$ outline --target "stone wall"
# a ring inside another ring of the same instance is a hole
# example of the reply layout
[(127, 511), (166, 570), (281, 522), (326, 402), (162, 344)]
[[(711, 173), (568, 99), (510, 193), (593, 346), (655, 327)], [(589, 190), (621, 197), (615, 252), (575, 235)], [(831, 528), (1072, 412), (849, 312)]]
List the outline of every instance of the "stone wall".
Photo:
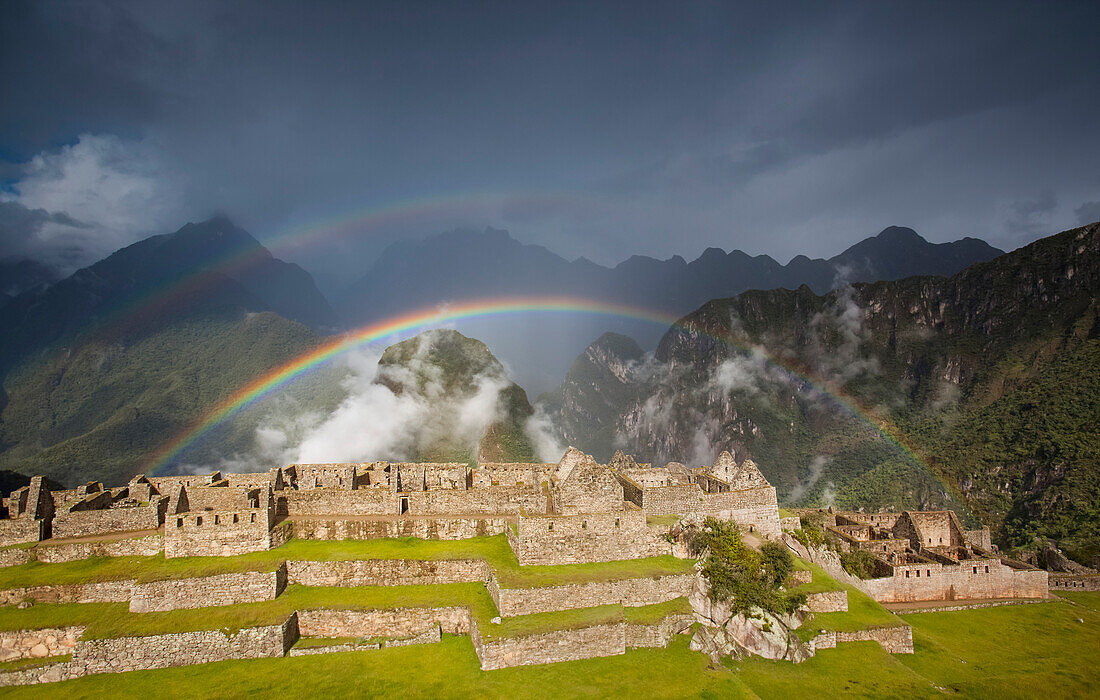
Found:
[(29, 562), (34, 559), (34, 554), (32, 549), (19, 547), (12, 547), (4, 549), (0, 549), (0, 568), (4, 567), (21, 565)]
[(559, 662), (624, 654), (626, 647), (626, 622), (570, 630), (565, 630), (520, 637), (483, 641), (475, 625), (471, 627), (471, 638), (483, 671), (519, 666)]
[(254, 489), (273, 486), (273, 475), (271, 471), (266, 472), (250, 473), (229, 473), (225, 474), (226, 479), (230, 488), (245, 488)]
[(191, 556), (230, 556), (255, 551), (263, 551), (270, 548), (269, 509), (265, 507), (223, 512), (200, 511), (168, 516), (165, 523), (164, 546), (165, 556), (169, 558)]
[(696, 484), (680, 484), (660, 487), (641, 487), (640, 505), (647, 514), (656, 515), (678, 514), (683, 516), (701, 518), (710, 516), (733, 521), (746, 528), (769, 537), (780, 537), (781, 530), (775, 489), (771, 487), (706, 493)]
[(73, 650), (71, 666), (77, 674), (111, 673), (189, 665), (235, 659), (281, 657), (297, 638), (297, 619), (293, 614), (284, 624), (243, 629), (233, 634), (228, 634), (215, 630), (178, 633), (151, 636), (88, 640), (80, 640)]
[(500, 588), (494, 577), (487, 583), (487, 587), (501, 615), (505, 617), (614, 604), (619, 604), (629, 607), (657, 604), (688, 595), (691, 591), (694, 574), (683, 574), (651, 578), (638, 578), (530, 588)]
[(47, 563), (59, 563), (75, 561), (93, 557), (142, 556), (151, 556), (159, 554), (164, 550), (163, 538), (160, 534), (143, 537), (97, 542), (77, 542), (58, 544), (53, 544), (48, 541), (42, 543), (32, 550), (35, 558), (39, 561)]
[(317, 488), (335, 488), (351, 490), (356, 488), (356, 473), (358, 465), (353, 463), (321, 463), (319, 464), (297, 464), (291, 465), (295, 470), (298, 488), (303, 490)]
[(694, 616), (690, 613), (680, 613), (667, 616), (655, 624), (635, 624), (627, 623), (625, 629), (625, 638), (626, 646), (632, 648), (650, 647), (659, 648), (666, 647), (674, 635), (689, 630), (694, 621)]
[(360, 560), (356, 561), (290, 561), (286, 563), (289, 582), (309, 586), (343, 587), (360, 586), (431, 585), (464, 582), (485, 582), (491, 574), (489, 565), (484, 560)]
[(301, 636), (316, 637), (405, 637), (418, 634), (437, 625), (447, 634), (467, 634), (473, 626), (469, 612), (465, 607), (441, 607), (437, 608), (405, 608), (394, 610), (298, 610), (298, 629)]
[(79, 603), (126, 602), (130, 601), (130, 591), (134, 582), (129, 580), (76, 584), (62, 584), (16, 588), (0, 591), (0, 606), (17, 604), (27, 599), (44, 603)]
[(546, 512), (546, 497), (538, 485), (524, 486), (511, 486), (499, 485), (463, 490), (439, 489), (435, 490), (402, 492), (397, 494), (399, 503), (397, 512), (406, 512), (411, 515), (497, 514), (517, 514), (522, 510), (537, 512)]
[(1100, 591), (1100, 574), (1085, 575), (1075, 574), (1067, 574), (1051, 573), (1049, 577), (1049, 590), (1057, 592), (1064, 591)]
[(826, 633), (835, 635), (835, 643), (840, 643), (860, 641), (875, 641), (888, 653), (897, 654), (901, 653), (910, 654), (914, 653), (911, 627), (907, 625), (903, 626), (876, 628), (852, 631)]
[(165, 499), (157, 497), (146, 506), (107, 508), (100, 510), (80, 510), (69, 512), (58, 512), (53, 519), (52, 528), (52, 537), (60, 539), (102, 535), (131, 531), (152, 530), (159, 528), (163, 522), (163, 508)]
[(202, 511), (234, 511), (260, 507), (260, 489), (247, 487), (211, 486), (189, 486), (185, 488), (189, 513), (197, 514)]
[(287, 570), (285, 562), (274, 571), (266, 572), (247, 572), (224, 574), (202, 577), (165, 580), (132, 585), (129, 609), (131, 612), (140, 613), (230, 605), (273, 600), (284, 590), (287, 583)]
[(47, 658), (71, 653), (78, 639), (84, 633), (85, 627), (50, 628), (31, 630), (9, 631), (0, 632), (0, 663), (22, 659)]
[(842, 590), (838, 591), (834, 591), (814, 593), (808, 594), (805, 608), (808, 612), (815, 613), (842, 612), (847, 612), (848, 608), (848, 597), (847, 590)]
[(672, 545), (646, 525), (645, 513), (635, 509), (620, 512), (573, 515), (521, 517), (516, 530), (507, 529), (510, 544), (521, 565), (586, 563), (651, 557), (672, 553)]
[(912, 602), (936, 600), (956, 600), (1002, 598), (1044, 598), (1048, 591), (1048, 576), (1046, 571), (1031, 569), (1016, 569), (1005, 565), (997, 558), (962, 560), (957, 566), (933, 563), (896, 566), (892, 577), (870, 579), (862, 582), (862, 588), (878, 602)]
[[(560, 511), (568, 514), (577, 513), (592, 513), (622, 511), (625, 491), (619, 481), (611, 470), (586, 456), (580, 463), (576, 465), (559, 486)], [(538, 512), (535, 508), (530, 510)]]
[(782, 530), (787, 531), (793, 531), (801, 528), (801, 520), (798, 516), (780, 517), (780, 525)]
[(5, 546), (40, 541), (47, 533), (47, 526), (45, 521), (28, 517), (21, 517), (12, 519), (0, 519), (0, 546)]
[(509, 529), (509, 518), (501, 517), (446, 518), (422, 518), (405, 519), (353, 520), (334, 518), (312, 518), (290, 519), (289, 523), (295, 538), (319, 540), (341, 540), (345, 539), (362, 540), (405, 537), (438, 540), (455, 540), (483, 536), (499, 535)]
[(395, 493), (388, 488), (376, 487), (369, 487), (364, 489), (349, 490), (337, 488), (316, 488), (301, 490), (286, 490), (278, 492), (279, 500), (279, 513), (292, 517), (300, 515), (366, 515), (399, 514), (399, 502)]

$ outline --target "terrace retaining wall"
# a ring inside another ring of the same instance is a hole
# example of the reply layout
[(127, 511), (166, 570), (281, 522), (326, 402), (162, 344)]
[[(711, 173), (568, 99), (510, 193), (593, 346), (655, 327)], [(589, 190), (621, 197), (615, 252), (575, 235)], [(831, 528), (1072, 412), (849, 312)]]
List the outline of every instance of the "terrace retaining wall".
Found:
[(298, 610), (298, 629), (301, 636), (318, 637), (405, 637), (419, 634), (437, 625), (447, 634), (468, 634), (473, 626), (469, 611), (464, 607), (442, 607), (438, 608), (405, 608), (393, 610)]
[(45, 563), (62, 563), (80, 560), (95, 556), (111, 557), (130, 556), (154, 556), (164, 551), (163, 537), (158, 534), (145, 537), (130, 538), (104, 542), (77, 542), (58, 544), (40, 544), (33, 549), (34, 558)]
[(614, 604), (634, 607), (661, 603), (690, 594), (695, 574), (681, 574), (652, 578), (640, 578), (527, 588), (501, 588), (493, 576), (486, 585), (502, 616), (514, 616)]
[(655, 624), (639, 624), (627, 623), (625, 629), (625, 642), (627, 647), (634, 648), (648, 647), (661, 648), (666, 647), (674, 635), (688, 630), (694, 622), (694, 616), (690, 613), (681, 613), (667, 616)]
[(620, 623), (595, 626), (572, 630), (563, 630), (527, 636), (483, 641), (475, 625), (471, 626), (471, 639), (483, 670), (492, 670), (518, 666), (542, 664), (625, 654), (626, 644), (626, 623)]
[(17, 604), (27, 599), (44, 603), (80, 603), (129, 602), (134, 580), (122, 580), (77, 584), (46, 585), (9, 589), (0, 591), (0, 606)]
[(310, 586), (372, 586), (431, 585), (464, 582), (485, 582), (491, 574), (490, 566), (483, 560), (394, 560), (322, 561), (287, 561), (287, 570), (290, 582)]
[(408, 537), (436, 540), (457, 540), (483, 536), (499, 535), (509, 529), (509, 519), (504, 517), (481, 517), (461, 518), (451, 517), (427, 518), (419, 517), (406, 519), (395, 518), (373, 520), (367, 519), (305, 518), (289, 520), (294, 538), (314, 540), (364, 540)]
[(287, 567), (283, 563), (273, 572), (247, 572), (220, 574), (211, 576), (157, 581), (133, 585), (130, 600), (129, 611), (140, 613), (230, 605), (273, 600), (284, 590), (287, 583)]
[(51, 628), (0, 632), (0, 663), (20, 659), (46, 658), (70, 653), (85, 629), (82, 625), (62, 628)]

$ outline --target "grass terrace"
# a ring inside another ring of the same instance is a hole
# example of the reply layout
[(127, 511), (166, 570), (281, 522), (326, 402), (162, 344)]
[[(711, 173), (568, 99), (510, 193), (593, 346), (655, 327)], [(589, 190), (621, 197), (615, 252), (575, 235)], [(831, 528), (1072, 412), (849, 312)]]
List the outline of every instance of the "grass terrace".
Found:
[(451, 584), (403, 586), (325, 587), (289, 586), (276, 600), (207, 608), (131, 614), (126, 603), (37, 604), (21, 610), (12, 606), (0, 607), (0, 631), (74, 625), (86, 626), (85, 639), (137, 636), (215, 629), (233, 633), (243, 628), (281, 624), (295, 611), (315, 609), (367, 610), (463, 606), (469, 608), (484, 637), (490, 639), (510, 637), (624, 621), (651, 625), (670, 613), (691, 611), (685, 597), (657, 605), (629, 608), (613, 605), (506, 618), (498, 625), (489, 621), (499, 614), (485, 587), (479, 583), (455, 583)]
[(497, 610), (485, 587), (479, 583), (454, 583), (441, 585), (342, 587), (311, 587), (291, 585), (276, 600), (208, 608), (131, 614), (126, 603), (38, 604), (22, 610), (10, 606), (0, 608), (0, 630), (30, 629), (69, 625), (87, 626), (83, 638), (109, 638), (216, 629), (231, 632), (247, 627), (282, 624), (294, 611), (323, 608), (357, 610), (461, 606), (469, 607), (479, 624), (488, 625), (488, 620), (497, 615)]
[(822, 631), (852, 631), (873, 628), (899, 626), (905, 624), (903, 620), (889, 611), (880, 604), (856, 588), (836, 581), (816, 564), (795, 557), (796, 569), (808, 570), (812, 571), (812, 579), (810, 583), (795, 587), (793, 591), (805, 594), (841, 590), (848, 590), (848, 612), (815, 613), (811, 615), (797, 632), (801, 639), (807, 641), (818, 635)]
[(918, 674), (951, 692), (969, 696), (1009, 698), (1018, 697), (1095, 697), (1100, 684), (1096, 661), (1100, 643), (1100, 593), (1077, 593), (1087, 598), (1079, 605), (1055, 600), (1031, 605), (1016, 605), (960, 611), (904, 614), (903, 619), (913, 626), (915, 654), (910, 657), (898, 656), (898, 660)]
[(667, 514), (665, 515), (646, 515), (646, 521), (647, 525), (652, 526), (669, 527), (669, 528), (676, 524), (682, 518), (678, 515), (672, 514)]
[(812, 577), (811, 582), (792, 588), (791, 592), (805, 594), (827, 592), (841, 590), (845, 587), (827, 574), (820, 566), (797, 557), (793, 557), (794, 566), (795, 570), (811, 571)]
[(1058, 591), (1057, 596), (1095, 611), (1100, 611), (1100, 592), (1074, 592)]
[(520, 637), (560, 630), (573, 629), (623, 622), (635, 624), (655, 624), (670, 614), (691, 612), (691, 608), (686, 598), (681, 597), (664, 603), (646, 606), (626, 607), (619, 605), (610, 605), (550, 612), (504, 618), (500, 624), (478, 625), (484, 640), (489, 641), (504, 638)]
[[(676, 635), (667, 649), (633, 649), (620, 656), (481, 672), (471, 642), (464, 636), (445, 635), (441, 644), (285, 658), (232, 661), (162, 670), (88, 676), (56, 685), (4, 688), (5, 698), (39, 698), (45, 694), (72, 699), (109, 697), (144, 698), (155, 687), (158, 697), (168, 700), (202, 697), (251, 698), (276, 692), (291, 696), (386, 696), (408, 698), (478, 698), (519, 700), (576, 697), (716, 698), (916, 698), (952, 696), (985, 698), (1090, 697), (1100, 685), (1100, 672), (1093, 658), (1100, 645), (1100, 613), (1083, 606), (1100, 606), (1100, 594), (1074, 594), (1085, 598), (1079, 605), (1063, 601), (965, 611), (911, 613), (902, 617), (913, 626), (916, 654), (891, 656), (873, 642), (848, 643), (822, 652), (800, 665), (756, 659), (728, 662), (714, 669), (704, 655), (688, 650), (688, 636)], [(627, 609), (625, 616), (644, 610)]]
[(409, 538), (335, 541), (292, 539), (277, 549), (229, 557), (190, 557), (166, 559), (163, 555), (144, 557), (96, 557), (74, 562), (50, 564), (36, 562), (0, 569), (0, 589), (132, 579), (142, 582), (248, 571), (271, 571), (287, 560), (312, 560), (317, 561), (391, 559), (440, 560), (453, 559), (481, 559), (487, 561), (495, 571), (502, 588), (524, 588), (691, 573), (695, 562), (669, 556), (600, 563), (547, 566), (520, 566), (504, 535), (450, 541)]

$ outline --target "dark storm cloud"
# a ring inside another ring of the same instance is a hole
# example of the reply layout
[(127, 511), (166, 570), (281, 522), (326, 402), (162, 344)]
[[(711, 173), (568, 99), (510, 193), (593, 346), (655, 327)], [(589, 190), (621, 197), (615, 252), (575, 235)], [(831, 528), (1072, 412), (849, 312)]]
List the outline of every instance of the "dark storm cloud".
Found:
[(85, 229), (87, 225), (74, 219), (63, 212), (52, 213), (42, 209), (29, 209), (19, 203), (0, 201), (0, 259), (18, 257), (37, 256), (36, 238), (45, 225), (52, 223), (72, 229)]
[[(1100, 15), (1093, 3), (783, 3), (537, 3), (5, 3), (0, 31), (0, 155), (18, 163), (89, 134), (113, 134), (128, 142), (153, 144), (181, 188), (182, 209), (193, 220), (215, 209), (229, 212), (263, 239), (283, 229), (396, 202), (451, 197), (453, 206), (417, 209), (366, 224), (339, 246), (288, 251), (316, 271), (350, 276), (388, 241), (463, 226), (508, 226), (518, 238), (611, 263), (629, 253), (694, 255), (710, 244), (776, 255), (830, 254), (890, 224), (911, 225), (935, 241), (977, 234), (1006, 247), (1077, 221), (1070, 203), (1094, 201), (1100, 192), (1095, 163), (1100, 45), (1090, 34)], [(1020, 212), (1020, 204), (1049, 191), (1054, 203), (1046, 211)], [(7, 166), (3, 177), (17, 184), (20, 173)]]

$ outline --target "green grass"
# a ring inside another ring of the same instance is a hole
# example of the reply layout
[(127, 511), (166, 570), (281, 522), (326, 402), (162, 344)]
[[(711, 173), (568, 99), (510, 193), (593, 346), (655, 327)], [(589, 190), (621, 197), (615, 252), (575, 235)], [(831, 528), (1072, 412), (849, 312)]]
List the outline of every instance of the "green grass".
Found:
[(667, 556), (623, 561), (551, 566), (520, 566), (504, 535), (453, 541), (427, 540), (412, 538), (331, 541), (292, 539), (277, 549), (230, 557), (191, 557), (167, 559), (162, 555), (143, 557), (96, 557), (74, 562), (47, 564), (36, 562), (0, 569), (0, 589), (127, 579), (136, 578), (139, 582), (247, 571), (270, 571), (286, 560), (323, 560), (416, 559), (420, 560), (481, 559), (487, 561), (495, 571), (502, 588), (521, 588), (658, 576), (693, 572), (694, 561)]
[(756, 658), (725, 663), (759, 698), (827, 698), (831, 697), (896, 698), (930, 697), (940, 695), (926, 680), (907, 667), (896, 657), (886, 653), (876, 642), (857, 642), (840, 645), (836, 649), (824, 650), (809, 660), (800, 664)]
[(12, 660), (13, 661), (0, 662), (0, 672), (4, 672), (21, 670), (54, 664), (71, 660), (71, 654), (67, 654), (41, 658), (28, 658)]
[(796, 569), (811, 570), (813, 578), (810, 583), (796, 587), (791, 591), (805, 594), (841, 590), (848, 590), (848, 612), (813, 613), (797, 631), (800, 638), (807, 641), (818, 635), (821, 631), (850, 631), (881, 627), (903, 626), (903, 621), (864, 593), (853, 587), (836, 581), (817, 565), (795, 557)]
[(85, 639), (148, 635), (216, 629), (232, 633), (247, 627), (281, 624), (296, 610), (322, 609), (363, 610), (461, 606), (468, 607), (485, 639), (520, 636), (622, 621), (651, 624), (669, 614), (687, 610), (686, 598), (657, 605), (624, 609), (620, 604), (505, 618), (501, 624), (489, 623), (499, 613), (486, 589), (479, 583), (456, 583), (427, 586), (312, 587), (291, 585), (276, 600), (193, 610), (180, 610), (146, 613), (131, 613), (125, 603), (39, 604), (22, 610), (9, 606), (0, 608), (0, 631), (74, 625), (86, 626)]
[(560, 630), (576, 629), (598, 625), (613, 624), (624, 620), (623, 605), (607, 605), (596, 607), (566, 610), (503, 618), (501, 624), (492, 624), (478, 625), (484, 641), (490, 641), (503, 638), (520, 637)]
[(1100, 611), (1100, 592), (1074, 592), (1058, 591), (1057, 596), (1095, 611)]
[(1001, 698), (1052, 697), (1094, 697), (1100, 683), (1095, 656), (1100, 646), (1100, 612), (1062, 602), (1049, 602), (1040, 604), (1009, 606), (961, 611), (909, 614), (901, 617), (913, 627), (915, 655), (897, 657), (899, 661), (940, 686), (963, 695)]
[(646, 521), (647, 525), (654, 526), (670, 527), (676, 524), (681, 519), (679, 515), (671, 514), (666, 515), (646, 515)]
[(285, 658), (235, 661), (162, 670), (90, 676), (46, 687), (4, 688), (5, 697), (127, 698), (148, 697), (150, 687), (166, 700), (201, 697), (250, 698), (280, 694), (291, 697), (514, 698), (518, 700), (546, 698), (809, 698), (832, 697), (915, 698), (948, 694), (978, 698), (1089, 697), (1100, 687), (1100, 671), (1093, 659), (1100, 642), (1100, 614), (1065, 601), (964, 611), (908, 614), (903, 618), (914, 627), (916, 654), (889, 656), (873, 641), (844, 644), (800, 664), (749, 659), (713, 668), (705, 656), (688, 650), (688, 636), (676, 635), (667, 649), (634, 649), (621, 656), (481, 672), (469, 639), (445, 634), (441, 644)]
[(778, 508), (779, 517), (781, 518), (794, 517), (796, 514), (792, 511), (788, 509), (784, 508)]
[(692, 609), (687, 597), (681, 597), (663, 603), (644, 606), (624, 608), (624, 618), (628, 623), (637, 624), (655, 624), (671, 614), (691, 613)]
[(816, 564), (794, 557), (795, 570), (807, 570), (811, 572), (812, 576), (810, 583), (800, 585), (791, 589), (791, 593), (799, 593), (808, 594), (841, 590), (845, 587), (827, 574)]

